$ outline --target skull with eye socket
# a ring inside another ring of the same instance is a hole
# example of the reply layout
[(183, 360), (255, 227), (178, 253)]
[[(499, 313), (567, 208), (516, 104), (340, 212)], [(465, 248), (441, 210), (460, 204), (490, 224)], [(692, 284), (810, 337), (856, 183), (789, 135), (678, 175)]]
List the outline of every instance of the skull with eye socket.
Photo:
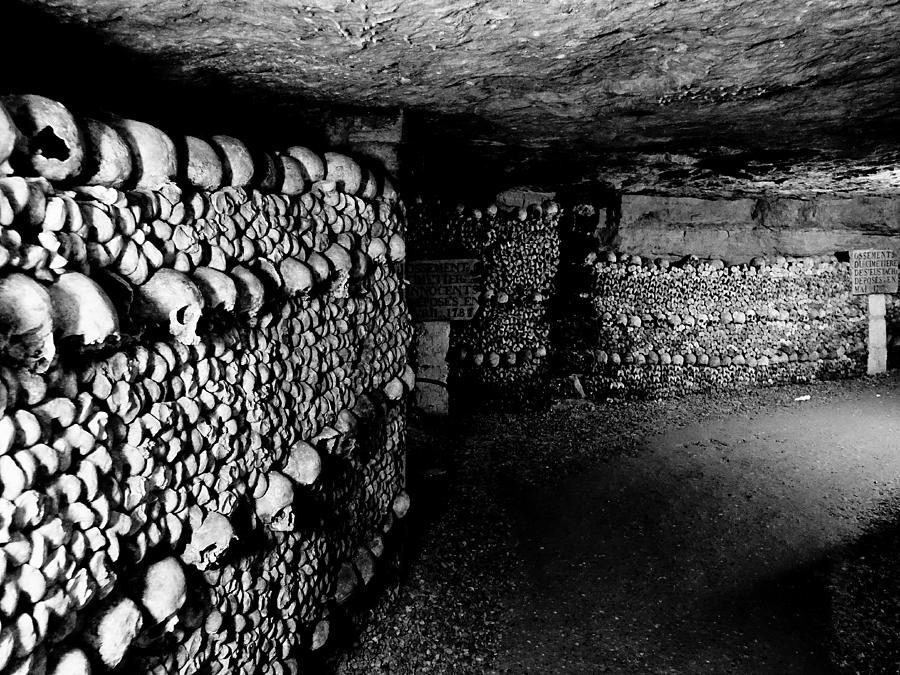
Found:
[(257, 498), (255, 504), (257, 517), (273, 531), (283, 532), (294, 531), (296, 522), (296, 515), (293, 507), (294, 497), (294, 487), (292, 481), (282, 473), (275, 471), (271, 471), (266, 475), (267, 485), (263, 494)]

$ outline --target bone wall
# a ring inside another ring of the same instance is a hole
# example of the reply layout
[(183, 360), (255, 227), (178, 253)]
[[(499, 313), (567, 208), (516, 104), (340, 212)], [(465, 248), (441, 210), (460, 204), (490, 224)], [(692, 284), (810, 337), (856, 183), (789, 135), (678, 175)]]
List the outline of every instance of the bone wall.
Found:
[[(483, 263), (482, 307), (471, 323), (454, 325), (449, 358), (456, 385), (466, 400), (487, 395), (496, 399), (545, 401), (550, 395), (607, 397), (668, 397), (693, 392), (853, 376), (865, 373), (867, 320), (865, 297), (851, 297), (846, 245), (897, 246), (895, 204), (892, 200), (819, 200), (804, 210), (796, 207), (797, 200), (768, 200), (769, 224), (778, 223), (777, 241), (799, 240), (818, 222), (807, 246), (829, 249), (827, 254), (784, 256), (772, 251), (773, 242), (751, 228), (733, 228), (736, 208), (751, 222), (763, 207), (749, 199), (704, 204), (702, 222), (698, 221), (696, 200), (636, 197), (622, 202), (621, 228), (616, 210), (576, 203), (508, 210), (452, 208), (434, 202), (413, 207), (410, 220), (410, 254), (425, 257), (477, 256)], [(900, 303), (888, 296), (889, 364), (895, 364), (900, 346)], [(696, 255), (684, 255), (684, 232), (715, 233), (718, 248), (699, 247)], [(654, 208), (649, 229), (633, 214)], [(724, 245), (733, 257), (728, 262), (714, 255)], [(671, 236), (678, 239), (677, 258), (669, 258)], [(607, 249), (628, 239), (627, 251)], [(643, 241), (647, 254), (632, 249)], [(787, 235), (793, 220), (799, 233)]]
[(474, 257), (479, 259), (481, 291), (478, 310), (470, 322), (453, 322), (449, 355), (451, 398), (456, 392), (460, 399), (470, 403), (487, 399), (519, 402), (534, 396), (546, 378), (550, 325), (547, 315), (560, 258), (559, 206), (551, 200), (540, 205), (504, 210), (492, 204), (483, 210), (461, 207), (449, 210), (437, 203), (417, 203), (410, 213), (410, 252), (417, 257)]
[(404, 209), (386, 178), (367, 172), (349, 158), (294, 146), (281, 153), (256, 153), (231, 137), (173, 139), (144, 123), (110, 118), (109, 124), (74, 117), (59, 104), (37, 97), (6, 97), (0, 107), (0, 617), (0, 673), (297, 673), (327, 641), (332, 617), (378, 570), (395, 520), (406, 514), (404, 434), (405, 398), (415, 382), (406, 360), (411, 332), (398, 268), (404, 257)]
[[(726, 266), (722, 261), (690, 258), (677, 264), (626, 254), (604, 252), (589, 255), (586, 261), (589, 282), (581, 300), (580, 316), (560, 326), (556, 364), (563, 373), (574, 373), (588, 396), (677, 396), (689, 392), (853, 376), (865, 373), (868, 325), (866, 296), (851, 296), (849, 263), (832, 256), (754, 258), (748, 262)], [(888, 310), (893, 334), (900, 325), (900, 304), (892, 299)]]

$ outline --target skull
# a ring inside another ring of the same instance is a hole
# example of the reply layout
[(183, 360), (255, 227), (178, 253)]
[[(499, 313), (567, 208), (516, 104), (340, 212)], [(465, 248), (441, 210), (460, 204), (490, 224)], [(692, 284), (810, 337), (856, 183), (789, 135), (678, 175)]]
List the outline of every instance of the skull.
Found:
[(201, 190), (215, 190), (222, 186), (223, 179), (223, 170), (222, 163), (214, 148), (207, 142), (192, 136), (185, 136), (180, 148), (179, 158), (180, 172), (189, 184)]
[(18, 132), (12, 119), (1, 102), (0, 105), (0, 174), (7, 173), (3, 168), (13, 151), (18, 134)]
[(35, 95), (7, 96), (3, 102), (20, 132), (11, 162), (18, 173), (41, 176), (49, 180), (60, 181), (76, 176), (82, 169), (84, 154), (84, 137), (72, 114), (60, 103), (44, 97)]
[(226, 273), (207, 267), (199, 267), (194, 270), (192, 278), (199, 288), (204, 298), (206, 306), (212, 309), (220, 308), (227, 312), (231, 312), (234, 308), (237, 301), (237, 288), (235, 282)]
[(284, 285), (287, 291), (292, 294), (307, 293), (311, 290), (314, 284), (314, 278), (312, 270), (304, 263), (294, 258), (286, 258), (279, 264), (279, 273), (284, 281)]
[(87, 185), (99, 185), (111, 187), (118, 187), (124, 184), (131, 176), (133, 164), (131, 152), (127, 144), (118, 132), (108, 125), (94, 119), (83, 119), (82, 123), (86, 139), (86, 153), (83, 172), (79, 180)]
[(387, 246), (383, 239), (379, 237), (373, 237), (368, 246), (367, 254), (375, 263), (384, 263), (387, 259)]
[(197, 344), (199, 340), (196, 330), (204, 308), (204, 299), (197, 285), (183, 273), (167, 268), (161, 268), (143, 285), (135, 289), (135, 303), (137, 317), (149, 323), (165, 326), (176, 339), (184, 344), (191, 345)]
[(47, 671), (52, 675), (91, 675), (91, 667), (87, 657), (81, 649), (73, 648), (65, 652), (56, 659), (54, 666)]
[(286, 532), (294, 530), (295, 516), (293, 509), (294, 491), (293, 484), (288, 477), (278, 471), (272, 471), (267, 474), (267, 487), (263, 495), (256, 499), (256, 512), (262, 522), (266, 524), (274, 531)]
[(126, 597), (122, 597), (106, 602), (90, 622), (84, 637), (86, 642), (97, 652), (101, 660), (107, 667), (114, 668), (119, 664), (141, 629), (143, 624), (141, 610), (134, 601)]
[(117, 313), (106, 293), (89, 278), (79, 272), (70, 272), (62, 275), (48, 290), (53, 306), (55, 329), (62, 338), (77, 338), (85, 345), (101, 344), (120, 329)]
[(318, 478), (322, 469), (322, 463), (320, 455), (312, 445), (303, 441), (298, 441), (291, 449), (288, 459), (283, 469), (284, 473), (300, 485), (310, 485)]
[(156, 189), (167, 183), (176, 176), (177, 168), (175, 146), (171, 139), (163, 132), (150, 124), (121, 118), (112, 118), (109, 124), (119, 132), (132, 152), (133, 162), (132, 176), (137, 182), (136, 187), (141, 188)]
[(276, 158), (279, 170), (279, 175), (281, 179), (280, 192), (283, 194), (293, 196), (302, 194), (305, 188), (304, 169), (300, 162), (292, 156), (278, 154)]
[(218, 562), (235, 537), (234, 529), (228, 519), (220, 513), (212, 512), (206, 516), (201, 525), (192, 534), (191, 539), (181, 557), (185, 564), (192, 565), (198, 569), (204, 570)]
[(28, 277), (18, 273), (12, 273), (0, 280), (0, 349), (5, 357), (17, 363), (32, 367), (39, 372), (45, 372), (54, 358), (56, 351), (53, 339), (53, 309), (50, 296), (42, 285)]
[(249, 184), (254, 174), (254, 167), (250, 151), (240, 140), (229, 136), (217, 135), (210, 139), (211, 144), (219, 154), (223, 169), (223, 179), (225, 184), (238, 187), (243, 187)]
[(237, 295), (236, 311), (253, 316), (257, 314), (261, 308), (265, 299), (265, 288), (261, 280), (246, 268), (241, 266), (237, 266), (230, 271), (237, 289)]
[(395, 262), (402, 262), (406, 256), (406, 246), (404, 238), (399, 234), (395, 233), (390, 238), (388, 244), (390, 261)]
[(360, 166), (355, 160), (343, 154), (332, 152), (325, 152), (326, 174), (326, 180), (334, 182), (340, 190), (348, 194), (356, 194), (360, 189), (362, 182), (362, 174)]
[(298, 160), (303, 168), (303, 176), (305, 180), (314, 183), (323, 180), (325, 176), (325, 164), (320, 156), (311, 150), (302, 146), (292, 146), (285, 151), (286, 154)]
[(372, 171), (364, 168), (363, 173), (363, 177), (362, 186), (359, 195), (365, 199), (373, 199), (377, 196), (379, 187), (376, 174)]
[(143, 592), (141, 600), (144, 608), (153, 619), (157, 625), (164, 624), (164, 631), (168, 632), (173, 629), (178, 620), (177, 613), (185, 603), (186, 597), (186, 579), (180, 563), (173, 557), (169, 557), (149, 566), (144, 573), (143, 582)]

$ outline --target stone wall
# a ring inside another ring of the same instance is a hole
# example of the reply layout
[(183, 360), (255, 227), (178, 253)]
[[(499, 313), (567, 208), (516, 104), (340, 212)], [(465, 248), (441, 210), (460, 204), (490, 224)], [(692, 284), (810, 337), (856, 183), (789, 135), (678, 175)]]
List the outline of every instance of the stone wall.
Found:
[(6, 97), (0, 108), (0, 393), (0, 671), (7, 673), (297, 673), (329, 636), (330, 619), (379, 570), (393, 522), (406, 513), (404, 436), (406, 395), (415, 381), (406, 360), (412, 332), (402, 295), (403, 209), (388, 181), (365, 171), (349, 158), (294, 146), (282, 153), (254, 153), (235, 138), (171, 138), (151, 125), (111, 117), (108, 124), (73, 116), (58, 103), (37, 97)]
[(898, 248), (897, 239), (900, 234), (900, 199), (887, 197), (812, 197), (808, 199), (779, 198), (708, 199), (627, 194), (622, 196), (620, 215), (613, 232), (607, 234), (616, 250), (644, 256), (678, 258), (689, 255), (742, 262), (758, 255), (810, 256), (866, 248)]

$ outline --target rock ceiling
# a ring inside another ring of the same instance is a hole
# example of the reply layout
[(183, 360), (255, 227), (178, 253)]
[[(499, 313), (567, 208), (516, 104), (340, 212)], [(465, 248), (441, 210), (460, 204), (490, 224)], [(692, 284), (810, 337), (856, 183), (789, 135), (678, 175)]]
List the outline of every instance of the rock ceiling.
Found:
[(43, 85), (43, 92), (173, 125), (217, 125), (264, 139), (288, 131), (291, 139), (319, 137), (325, 112), (337, 108), (406, 110), (408, 136), (422, 174), (449, 184), (478, 182), (488, 174), (540, 186), (596, 178), (615, 184), (645, 187), (694, 181), (714, 189), (745, 182), (787, 190), (830, 189), (877, 193), (900, 192), (898, 113), (900, 109), (900, 2), (861, 0), (368, 0), (4, 0), (2, 10), (8, 64), (12, 48), (25, 56), (0, 76), (4, 88)]

